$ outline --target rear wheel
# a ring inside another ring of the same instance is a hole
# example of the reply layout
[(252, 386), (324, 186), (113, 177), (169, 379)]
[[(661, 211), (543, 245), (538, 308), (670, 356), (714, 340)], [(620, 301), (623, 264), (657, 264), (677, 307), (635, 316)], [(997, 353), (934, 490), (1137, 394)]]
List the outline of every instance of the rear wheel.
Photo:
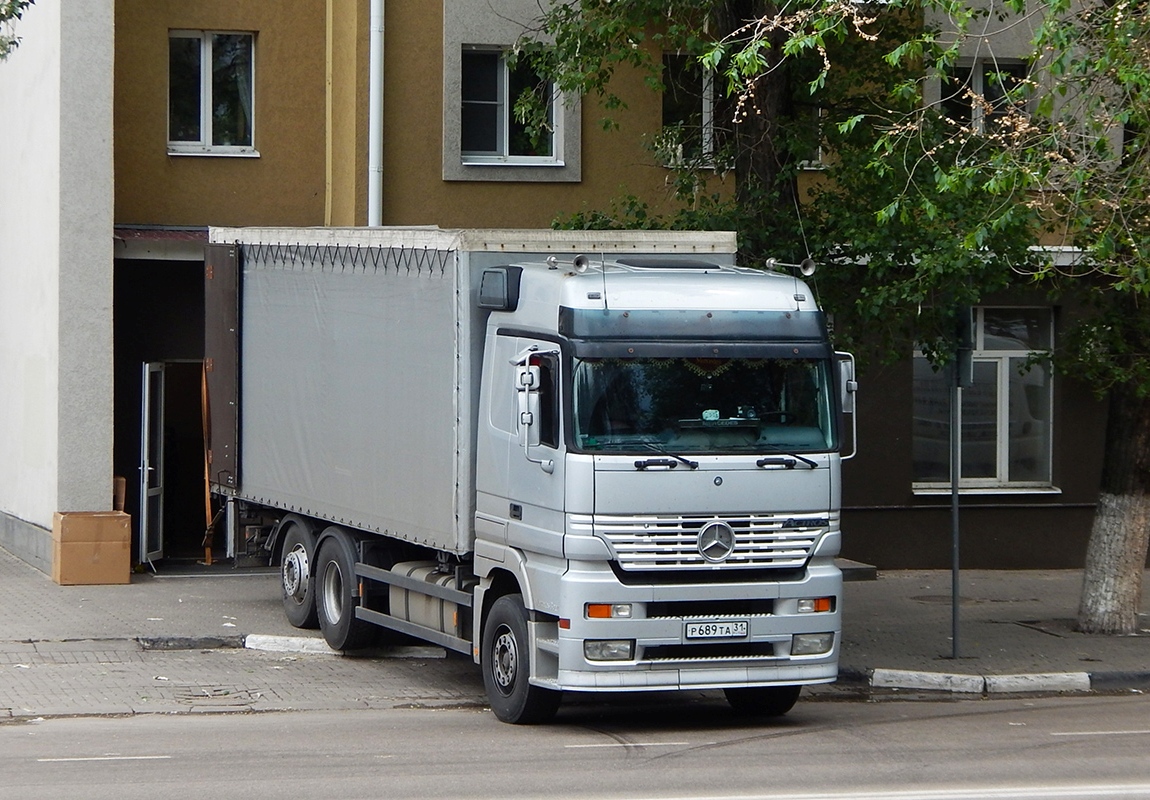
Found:
[(726, 699), (735, 712), (742, 715), (767, 718), (782, 716), (789, 712), (797, 702), (801, 691), (801, 686), (773, 686), (769, 687), (744, 687), (724, 689)]
[(520, 594), (512, 594), (498, 598), (492, 606), (483, 632), (482, 653), (482, 669), (486, 691), (493, 712), (502, 721), (517, 724), (533, 724), (547, 721), (556, 713), (561, 700), (561, 692), (532, 685), (528, 681), (531, 671), (531, 658), (528, 630), (528, 616)]
[(302, 522), (293, 522), (286, 525), (281, 566), (282, 599), (287, 618), (295, 628), (318, 628), (318, 620), (315, 599), (313, 567), (316, 546), (315, 537)]
[(355, 558), (354, 540), (341, 530), (337, 529), (322, 540), (316, 559), (315, 583), (316, 601), (320, 628), (328, 645), (335, 650), (353, 650), (368, 647), (377, 641), (379, 628), (370, 623), (355, 616), (357, 598), (354, 593), (356, 582), (354, 570)]

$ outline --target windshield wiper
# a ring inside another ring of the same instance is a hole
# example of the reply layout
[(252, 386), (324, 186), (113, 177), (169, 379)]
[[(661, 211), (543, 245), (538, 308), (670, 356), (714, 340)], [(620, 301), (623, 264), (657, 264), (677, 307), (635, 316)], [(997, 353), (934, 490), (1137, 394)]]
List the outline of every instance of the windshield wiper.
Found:
[(817, 469), (818, 465), (816, 461), (794, 453), (788, 452), (782, 452), (777, 456), (767, 457), (761, 458), (756, 461), (756, 466), (760, 467), (773, 466), (782, 466), (788, 469), (793, 469), (799, 460), (813, 469)]
[(678, 454), (669, 451), (659, 445), (648, 441), (643, 444), (653, 450), (669, 457), (676, 461), (669, 461), (665, 459), (655, 459), (637, 460), (635, 463), (636, 468), (641, 470), (651, 466), (666, 466), (671, 468), (675, 468), (677, 462), (687, 465), (691, 469), (697, 469), (700, 463), (690, 460)]

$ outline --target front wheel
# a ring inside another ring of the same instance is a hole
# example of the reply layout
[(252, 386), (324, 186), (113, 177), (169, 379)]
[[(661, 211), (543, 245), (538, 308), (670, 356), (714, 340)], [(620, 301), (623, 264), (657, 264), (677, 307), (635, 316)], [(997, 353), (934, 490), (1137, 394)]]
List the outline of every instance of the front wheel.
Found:
[(528, 630), (528, 619), (521, 595), (513, 594), (498, 598), (492, 606), (483, 633), (481, 664), (486, 691), (492, 710), (500, 721), (516, 724), (532, 724), (544, 722), (553, 717), (561, 702), (561, 692), (532, 685), (528, 681), (531, 671), (531, 658)]
[(802, 686), (744, 687), (723, 689), (728, 702), (735, 712), (741, 715), (767, 718), (783, 716), (791, 710), (799, 698)]

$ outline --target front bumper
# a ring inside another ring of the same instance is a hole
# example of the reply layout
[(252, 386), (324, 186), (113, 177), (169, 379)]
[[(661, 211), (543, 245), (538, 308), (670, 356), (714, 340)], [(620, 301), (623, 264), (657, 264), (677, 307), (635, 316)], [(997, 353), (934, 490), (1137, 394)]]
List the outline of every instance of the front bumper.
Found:
[[(537, 623), (537, 647), (553, 653), (553, 672), (537, 681), (564, 690), (624, 691), (829, 683), (837, 678), (841, 622), (842, 575), (831, 559), (812, 561), (798, 580), (772, 582), (623, 585), (603, 562), (573, 562), (561, 582), (559, 623)], [(747, 621), (747, 635), (727, 638), (687, 639), (687, 622)], [(634, 641), (633, 658), (625, 661), (589, 661), (584, 651), (584, 640)], [(831, 634), (829, 650), (813, 655), (791, 655), (795, 634)], [(588, 603), (630, 604), (630, 618), (587, 619), (584, 611)], [(832, 598), (831, 611), (798, 612), (799, 599)]]

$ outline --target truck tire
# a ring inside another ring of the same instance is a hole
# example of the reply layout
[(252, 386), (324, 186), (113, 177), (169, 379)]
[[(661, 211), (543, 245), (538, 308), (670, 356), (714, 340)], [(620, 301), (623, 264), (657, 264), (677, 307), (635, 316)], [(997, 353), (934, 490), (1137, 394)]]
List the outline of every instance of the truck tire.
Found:
[(798, 700), (802, 686), (745, 687), (723, 689), (728, 702), (734, 711), (740, 715), (767, 718), (783, 716), (791, 710)]
[(483, 630), (481, 664), (486, 691), (493, 713), (502, 721), (515, 724), (534, 724), (544, 722), (553, 717), (561, 701), (561, 692), (532, 685), (528, 681), (531, 671), (531, 656), (528, 631), (528, 616), (520, 593), (499, 597), (492, 606)]
[(282, 600), (287, 619), (294, 627), (313, 629), (319, 627), (315, 599), (313, 570), (316, 545), (315, 536), (301, 522), (291, 522), (285, 526), (281, 565)]
[(352, 538), (341, 531), (337, 530), (322, 540), (316, 560), (315, 579), (316, 604), (320, 628), (328, 645), (335, 650), (354, 650), (368, 647), (377, 641), (379, 628), (355, 616), (356, 597), (352, 595), (357, 582), (354, 571), (355, 549)]

